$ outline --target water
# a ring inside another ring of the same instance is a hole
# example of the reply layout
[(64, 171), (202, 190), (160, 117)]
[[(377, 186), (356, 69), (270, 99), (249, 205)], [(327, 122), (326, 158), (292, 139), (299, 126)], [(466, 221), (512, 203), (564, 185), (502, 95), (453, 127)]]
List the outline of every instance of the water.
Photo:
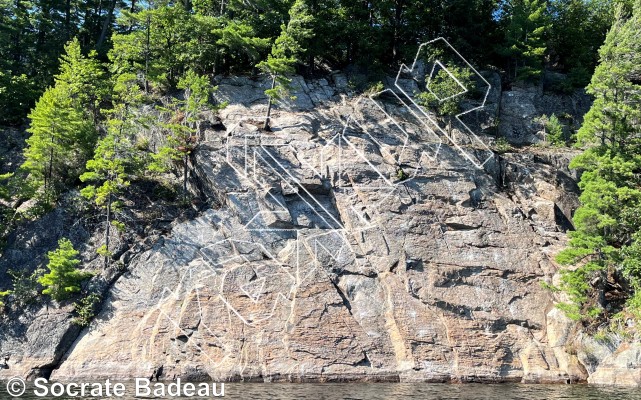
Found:
[[(230, 399), (331, 400), (378, 400), (401, 399), (442, 400), (477, 400), (481, 399), (496, 400), (540, 400), (545, 399), (610, 400), (641, 399), (641, 389), (598, 387), (583, 385), (535, 385), (513, 384), (433, 384), (411, 383), (359, 383), (339, 384), (335, 383), (321, 384), (287, 384), (225, 383), (225, 398)], [(35, 397), (30, 389), (21, 399), (53, 399), (56, 397)], [(0, 385), (0, 399), (6, 399), (5, 385)], [(122, 399), (135, 399), (129, 396)]]

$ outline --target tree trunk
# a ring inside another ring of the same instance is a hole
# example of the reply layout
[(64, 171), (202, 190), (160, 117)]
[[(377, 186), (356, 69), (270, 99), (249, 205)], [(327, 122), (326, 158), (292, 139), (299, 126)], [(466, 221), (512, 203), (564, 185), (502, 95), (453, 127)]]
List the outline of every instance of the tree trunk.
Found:
[(54, 144), (55, 138), (53, 126), (52, 125), (51, 145), (50, 149), (49, 162), (48, 171), (45, 172), (44, 183), (45, 193), (48, 198), (49, 188), (51, 184), (52, 173), (54, 153)]
[[(135, 12), (136, 8), (136, 0), (131, 0), (130, 11), (133, 14)], [(128, 34), (132, 32), (134, 27), (132, 23), (128, 28), (127, 31)]]
[(447, 115), (446, 118), (447, 123), (446, 127), (446, 131), (449, 139), (453, 141), (452, 138), (452, 117), (449, 115)]
[(71, 0), (66, 0), (65, 5), (65, 41), (69, 40), (71, 36), (71, 26), (70, 22), (71, 16)]
[(397, 60), (399, 55), (398, 52), (399, 32), (399, 28), (401, 25), (401, 20), (403, 12), (403, 5), (404, 7), (403, 1), (396, 1), (395, 8), (395, 15), (393, 27), (394, 33), (393, 31), (392, 53), (393, 57), (393, 61)]
[(116, 0), (112, 0), (110, 6), (109, 4), (109, 9), (102, 27), (101, 33), (96, 46), (97, 50), (101, 48), (106, 38), (107, 32), (108, 32), (116, 5)]
[[(267, 109), (266, 117), (263, 128), (265, 131), (269, 130), (269, 125), (271, 113), (273, 102), (273, 100), (271, 96), (269, 96), (268, 108)], [(272, 82), (271, 87), (272, 91), (275, 88), (276, 82), (276, 75), (272, 76)]]
[(150, 44), (150, 17), (148, 13), (146, 20), (146, 36), (145, 59), (145, 72), (144, 83), (145, 93), (149, 94), (148, 79), (149, 55), (150, 49), (149, 50)]
[(109, 266), (109, 251), (111, 216), (112, 197), (111, 193), (108, 195), (107, 206), (107, 210), (106, 219), (107, 223), (105, 237), (105, 246), (106, 252), (104, 262), (105, 264), (105, 268)]
[(185, 155), (183, 159), (183, 196), (185, 196), (185, 200), (187, 200), (187, 163), (188, 157), (186, 152)]

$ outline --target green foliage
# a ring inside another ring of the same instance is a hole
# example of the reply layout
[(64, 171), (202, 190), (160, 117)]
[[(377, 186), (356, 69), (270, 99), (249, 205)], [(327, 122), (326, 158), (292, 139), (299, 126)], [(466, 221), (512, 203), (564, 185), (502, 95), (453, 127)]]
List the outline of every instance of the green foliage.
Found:
[(66, 300), (71, 294), (81, 291), (80, 285), (82, 281), (92, 276), (90, 272), (84, 272), (77, 269), (80, 263), (78, 258), (79, 252), (73, 248), (72, 244), (68, 239), (64, 238), (59, 240), (58, 247), (55, 251), (48, 252), (48, 257), (49, 261), (47, 265), (49, 272), (38, 279), (38, 282), (46, 288), (41, 293), (51, 296), (54, 300), (59, 301)]
[[(212, 86), (207, 76), (198, 74), (192, 70), (188, 70), (185, 75), (181, 77), (178, 83), (178, 88), (184, 90), (184, 101), (178, 103), (180, 109), (185, 115), (184, 124), (192, 126), (199, 120), (199, 114), (207, 108), (211, 94), (218, 88)], [(226, 102), (213, 108), (214, 112), (226, 106)]]
[(44, 271), (43, 269), (38, 269), (30, 274), (23, 270), (8, 270), (7, 273), (12, 278), (13, 290), (12, 292), (14, 301), (20, 308), (35, 303), (40, 292), (39, 290), (40, 286), (38, 282), (39, 278), (43, 275)]
[(564, 135), (563, 125), (555, 114), (552, 114), (549, 118), (546, 114), (540, 117), (535, 121), (542, 125), (544, 132), (545, 137), (545, 141), (553, 145), (558, 146), (563, 146), (566, 142)]
[(103, 257), (108, 258), (112, 256), (114, 254), (110, 251), (109, 251), (106, 245), (101, 245), (96, 251), (97, 254)]
[[(196, 0), (189, 2), (173, 2), (166, 0), (147, 2), (105, 0), (67, 1), (40, 0), (0, 1), (0, 123), (20, 123), (36, 100), (52, 82), (58, 69), (59, 59), (70, 39), (77, 38), (76, 49), (97, 49), (97, 59), (110, 61), (112, 74), (130, 73), (140, 76), (147, 95), (173, 89), (187, 70), (210, 75), (250, 73), (266, 56), (286, 25), (288, 35), (300, 49), (296, 55), (299, 72), (313, 73), (320, 70), (339, 69), (350, 66), (375, 74), (412, 59), (419, 44), (440, 36), (445, 37), (468, 59), (479, 65), (498, 64), (498, 53), (510, 59), (509, 75), (525, 79), (537, 76), (542, 66), (544, 54), (548, 56), (550, 67), (570, 73), (569, 86), (581, 85), (587, 82), (597, 61), (596, 51), (613, 19), (613, 2), (604, 0), (403, 0), (358, 1), (354, 0), (262, 0), (249, 2), (241, 0)], [(89, 103), (88, 113), (95, 115), (100, 96), (98, 92), (81, 91), (77, 101)], [(70, 59), (79, 54), (66, 49)], [(85, 85), (86, 81), (78, 80), (78, 85)], [(500, 50), (494, 45), (501, 42)]]
[(578, 305), (571, 303), (566, 303), (563, 302), (556, 304), (556, 307), (562, 311), (563, 311), (565, 315), (569, 318), (574, 321), (580, 321), (582, 318), (582, 316)]
[(466, 91), (473, 85), (472, 79), (472, 72), (467, 68), (454, 65), (448, 65), (446, 69), (441, 68), (431, 76), (427, 75), (426, 79), (429, 90), (418, 94), (419, 103), (435, 110), (442, 116), (452, 116), (457, 114), (461, 111), (460, 107), (461, 99), (458, 95)]
[[(632, 16), (628, 17), (621, 6), (617, 10), (617, 19), (600, 50), (600, 60), (587, 91), (596, 98), (577, 135), (578, 146), (586, 147), (583, 153), (572, 160), (570, 167), (584, 170), (579, 185), (582, 191), (580, 198), (581, 206), (574, 214), (575, 231), (570, 233), (570, 247), (558, 255), (557, 260), (565, 264), (580, 265), (576, 270), (564, 274), (565, 282), (564, 288), (579, 307), (587, 303), (590, 296), (598, 296), (601, 287), (591, 287), (589, 283), (595, 275), (601, 275), (601, 282), (606, 271), (619, 271), (626, 277), (635, 294), (641, 286), (641, 276), (638, 269), (641, 264), (640, 240), (641, 222), (641, 188), (638, 175), (641, 170), (641, 139), (638, 135), (641, 125), (641, 84), (635, 80), (641, 73), (641, 43), (638, 39), (641, 35), (641, 3), (637, 2)], [(632, 308), (637, 307), (637, 295), (633, 294), (627, 305)]]
[(311, 26), (313, 19), (309, 8), (304, 0), (296, 0), (289, 12), (290, 19), (288, 25), (282, 24), (280, 34), (275, 41), (271, 51), (266, 60), (259, 62), (257, 66), (261, 71), (271, 76), (272, 80), (271, 88), (264, 90), (269, 99), (264, 128), (269, 129), (270, 117), (273, 104), (286, 98), (295, 99), (295, 97), (290, 95), (291, 87), (291, 76), (296, 72), (295, 65), (301, 62), (307, 49), (303, 48), (303, 44), (309, 44), (314, 36)]
[(628, 310), (637, 321), (641, 321), (641, 290), (638, 290), (638, 286), (634, 292), (627, 301), (626, 304)]
[(17, 124), (21, 122), (38, 96), (35, 83), (24, 74), (19, 75), (15, 75), (10, 71), (4, 71), (0, 70), (0, 124)]
[[(220, 49), (228, 45), (235, 45), (234, 52), (250, 53), (255, 50), (242, 48), (244, 45), (258, 47), (262, 44), (250, 39), (252, 29), (244, 29), (243, 25), (236, 30), (226, 30), (225, 20), (206, 15), (197, 15), (185, 8), (182, 2), (174, 3), (160, 2), (147, 9), (137, 12), (123, 11), (118, 23), (127, 28), (121, 33), (113, 34), (113, 48), (109, 53), (109, 57), (117, 73), (143, 74), (146, 81), (150, 81), (160, 88), (175, 88), (181, 76), (190, 69), (202, 72), (214, 70), (222, 55), (231, 54)], [(239, 37), (246, 39), (241, 44), (237, 41)]]
[[(288, 47), (294, 57), (300, 62), (307, 59), (311, 52), (310, 47), (313, 46), (315, 35), (314, 29), (316, 22), (313, 14), (311, 1), (307, 0), (295, 0), (289, 11), (289, 20), (286, 31), (289, 39)], [(284, 36), (281, 33), (281, 38)]]
[(30, 177), (34, 182), (34, 186), (43, 187), (46, 197), (52, 199), (68, 180), (73, 178), (79, 171), (79, 167), (89, 149), (95, 132), (81, 110), (74, 105), (73, 96), (68, 87), (62, 85), (47, 89), (39, 100), (29, 116), (31, 124), (28, 130), (31, 134), (27, 141), (27, 147), (24, 154), (25, 160), (22, 168), (30, 173)]
[(0, 291), (0, 308), (3, 308), (5, 305), (5, 297), (9, 296), (12, 292), (9, 290), (5, 291)]
[(10, 191), (8, 186), (7, 185), (8, 181), (13, 175), (13, 173), (8, 173), (4, 174), (0, 174), (0, 199), (8, 200)]
[(540, 285), (543, 289), (548, 290), (552, 292), (557, 292), (561, 291), (561, 289), (544, 281), (540, 281)]
[(105, 96), (107, 92), (106, 82), (104, 79), (104, 72), (97, 59), (97, 51), (91, 50), (87, 56), (83, 55), (78, 39), (75, 38), (65, 45), (64, 52), (60, 59), (60, 64), (59, 73), (54, 77), (56, 86), (64, 86), (69, 93), (77, 109), (84, 110), (90, 110), (90, 114), (94, 121), (97, 117), (99, 104)]
[(87, 327), (95, 317), (95, 315), (98, 306), (102, 300), (101, 296), (95, 293), (91, 293), (80, 300), (74, 303), (74, 310), (77, 315), (71, 322), (81, 327)]
[(122, 136), (121, 125), (124, 121), (116, 120), (110, 120), (109, 133), (98, 142), (95, 153), (94, 158), (88, 161), (86, 165), (87, 171), (80, 176), (81, 182), (97, 182), (97, 185), (89, 185), (82, 189), (81, 194), (86, 198), (94, 201), (99, 206), (104, 206), (111, 201), (112, 198), (118, 194), (128, 186), (130, 182), (125, 171), (126, 158), (130, 155), (129, 151), (130, 145), (126, 138)]
[(373, 83), (372, 82), (369, 86), (365, 91), (364, 94), (368, 96), (370, 95), (374, 95), (384, 90), (384, 84), (380, 81), (377, 82)]
[(270, 46), (270, 40), (267, 38), (256, 37), (256, 32), (251, 26), (239, 21), (229, 20), (222, 24), (222, 27), (215, 28), (212, 32), (216, 38), (216, 47), (215, 70), (242, 70), (245, 66), (257, 63)]
[(563, 81), (561, 89), (569, 93), (576, 88), (583, 88), (588, 84), (598, 61), (598, 47), (602, 44), (611, 25), (614, 20), (615, 1), (593, 0), (555, 0), (549, 2), (550, 12), (552, 20), (548, 41), (551, 57), (556, 67), (568, 73), (567, 79)]
[[(126, 136), (125, 126), (129, 122), (123, 116), (123, 119), (113, 118), (108, 121), (108, 134), (98, 142), (95, 153), (94, 158), (88, 161), (86, 166), (87, 171), (80, 176), (81, 182), (94, 182), (81, 190), (82, 196), (95, 202), (99, 206), (106, 210), (106, 222), (105, 247), (108, 252), (110, 227), (114, 212), (118, 209), (116, 199), (130, 184), (126, 170), (127, 164), (131, 163), (130, 159), (132, 155), (131, 146)], [(108, 263), (107, 256), (105, 256), (105, 263)]]
[(396, 174), (398, 181), (402, 181), (400, 182), (407, 180), (409, 177), (404, 170), (400, 167), (398, 167), (396, 173)]
[(512, 148), (507, 139), (503, 137), (499, 137), (495, 142), (494, 149), (497, 153), (501, 154), (506, 153), (512, 150)]
[(64, 45), (72, 38), (77, 36), (86, 49), (96, 47), (101, 37), (105, 43), (111, 31), (116, 2), (93, 0), (80, 1), (76, 0), (59, 1), (47, 0), (22, 0), (18, 1), (2, 0), (0, 4), (0, 123), (19, 123), (23, 120), (35, 101), (52, 82), (53, 75), (57, 72), (60, 56), (64, 51)]
[(136, 78), (133, 74), (123, 73), (115, 77), (114, 90), (114, 108), (108, 111), (109, 118), (106, 123), (107, 133), (98, 142), (94, 152), (94, 157), (86, 162), (86, 172), (80, 176), (80, 181), (91, 183), (81, 190), (81, 195), (89, 200), (93, 200), (97, 206), (105, 209), (106, 217), (105, 249), (104, 253), (98, 252), (105, 257), (105, 263), (108, 264), (110, 227), (114, 222), (114, 215), (118, 210), (118, 199), (130, 184), (130, 175), (141, 169), (140, 163), (144, 164), (143, 158), (131, 143), (135, 136), (140, 124), (132, 109), (140, 104), (144, 97), (138, 86)]
[(291, 36), (288, 35), (285, 25), (283, 25), (281, 35), (276, 40), (271, 52), (268, 56), (267, 60), (262, 61), (256, 66), (263, 72), (269, 74), (272, 78), (273, 83), (270, 89), (265, 90), (265, 94), (270, 98), (270, 101), (279, 101), (286, 97), (290, 97), (289, 93), (291, 89), (291, 81), (290, 76), (295, 73), (295, 67), (297, 60), (292, 53), (300, 51), (299, 49)]
[(510, 0), (509, 5), (509, 22), (505, 31), (505, 40), (500, 52), (510, 60), (509, 67), (510, 75), (517, 80), (529, 81), (538, 79), (541, 75), (546, 48), (545, 35), (550, 27), (549, 15), (547, 13), (547, 2), (543, 0)]
[[(171, 113), (172, 118), (168, 123), (164, 123), (163, 127), (168, 134), (164, 145), (152, 156), (153, 160), (148, 169), (153, 172), (168, 172), (174, 164), (181, 164), (183, 177), (183, 195), (187, 197), (187, 185), (189, 157), (197, 146), (200, 121), (199, 114), (207, 108), (211, 94), (216, 88), (211, 86), (209, 80), (206, 76), (197, 74), (190, 70), (178, 81), (178, 87), (184, 90), (184, 100), (173, 101), (169, 109), (161, 108), (161, 110)], [(226, 106), (226, 102), (211, 108), (216, 110)]]
[(55, 86), (48, 88), (37, 102), (29, 117), (31, 123), (28, 130), (31, 134), (24, 153), (25, 161), (21, 168), (30, 174), (31, 185), (37, 188), (42, 187), (46, 201), (54, 200), (57, 194), (65, 185), (75, 180), (81, 172), (87, 159), (93, 149), (96, 133), (93, 123), (97, 115), (96, 106), (101, 97), (100, 80), (102, 73), (93, 53), (88, 57), (82, 56), (78, 40), (73, 40), (65, 48), (66, 54), (61, 57), (60, 73), (55, 77)]
[(111, 223), (111, 225), (115, 227), (118, 232), (123, 233), (126, 231), (126, 225), (120, 221), (112, 220)]

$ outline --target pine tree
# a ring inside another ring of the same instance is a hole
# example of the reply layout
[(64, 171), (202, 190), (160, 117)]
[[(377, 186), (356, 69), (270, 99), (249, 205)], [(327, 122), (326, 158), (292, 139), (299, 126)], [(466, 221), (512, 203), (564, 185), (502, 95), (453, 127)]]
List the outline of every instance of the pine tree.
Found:
[(93, 159), (89, 160), (86, 165), (87, 171), (80, 176), (80, 180), (84, 182), (94, 182), (96, 185), (89, 185), (80, 192), (84, 197), (95, 201), (96, 205), (106, 209), (106, 219), (105, 242), (99, 251), (105, 258), (105, 266), (109, 265), (110, 251), (109, 245), (110, 235), (110, 227), (113, 221), (113, 212), (118, 208), (114, 198), (123, 191), (130, 184), (125, 168), (131, 149), (130, 144), (124, 133), (124, 125), (128, 122), (115, 118), (108, 121), (108, 134), (98, 142)]
[(509, 58), (510, 62), (509, 67), (512, 77), (518, 80), (529, 80), (536, 79), (541, 75), (546, 48), (545, 35), (549, 27), (549, 17), (547, 13), (547, 0), (512, 0), (509, 5), (509, 23), (506, 29), (505, 40), (501, 53)]
[(572, 92), (576, 87), (583, 88), (588, 84), (598, 62), (598, 49), (604, 41), (607, 33), (614, 20), (614, 2), (599, 0), (555, 0), (549, 2), (552, 22), (549, 33), (548, 46), (551, 62), (556, 68), (568, 73), (568, 78), (560, 88)]
[(468, 91), (473, 86), (472, 73), (466, 66), (460, 66), (451, 62), (447, 63), (447, 70), (439, 67), (437, 71), (432, 76), (428, 75), (425, 80), (430, 90), (420, 93), (417, 97), (418, 103), (435, 112), (441, 117), (445, 119), (447, 134), (452, 135), (452, 123), (455, 116), (461, 112), (461, 101), (464, 97), (463, 92)]
[(74, 175), (74, 171), (77, 171), (79, 162), (82, 162), (94, 132), (90, 122), (86, 120), (82, 111), (75, 106), (71, 91), (66, 85), (60, 85), (47, 89), (39, 100), (29, 116), (31, 124), (28, 130), (32, 135), (27, 139), (27, 147), (24, 152), (25, 160), (22, 168), (29, 172), (35, 187), (43, 187), (46, 201), (52, 201), (66, 179)]
[(217, 37), (216, 42), (216, 52), (214, 66), (214, 71), (218, 73), (223, 71), (236, 70), (242, 71), (247, 65), (253, 65), (260, 59), (262, 54), (269, 48), (271, 41), (267, 38), (258, 38), (253, 28), (249, 25), (240, 21), (230, 20), (222, 20), (223, 26), (213, 29), (212, 33)]
[(61, 301), (66, 299), (73, 293), (81, 291), (80, 285), (82, 281), (93, 275), (88, 272), (84, 272), (77, 269), (81, 261), (78, 259), (79, 253), (68, 239), (64, 238), (59, 240), (58, 247), (55, 251), (50, 251), (47, 255), (49, 260), (47, 267), (50, 272), (38, 279), (38, 282), (45, 287), (42, 293), (49, 295), (56, 301)]
[(29, 115), (31, 122), (28, 130), (31, 134), (24, 153), (25, 161), (22, 167), (29, 173), (36, 187), (43, 187), (46, 201), (53, 200), (57, 191), (62, 187), (66, 180), (74, 180), (81, 173), (85, 162), (92, 152), (96, 134), (94, 123), (97, 114), (93, 111), (93, 117), (86, 112), (86, 107), (96, 107), (99, 97), (102, 73), (93, 53), (88, 57), (82, 55), (78, 41), (73, 39), (65, 48), (67, 53), (61, 57), (61, 69), (55, 80), (55, 85), (46, 90)]
[[(187, 185), (189, 170), (189, 158), (196, 147), (199, 139), (200, 127), (200, 113), (207, 108), (211, 94), (216, 88), (212, 87), (207, 76), (201, 76), (190, 70), (179, 80), (178, 87), (184, 90), (184, 100), (174, 102), (171, 109), (165, 109), (173, 114), (171, 121), (163, 125), (169, 133), (166, 144), (154, 156), (154, 161), (150, 167), (151, 171), (166, 172), (174, 161), (182, 165), (183, 196), (187, 198)], [(222, 104), (214, 107), (214, 111), (227, 105)]]
[(305, 5), (303, 0), (296, 0), (290, 11), (290, 20), (288, 25), (281, 25), (281, 33), (275, 41), (271, 52), (268, 56), (267, 60), (260, 62), (257, 66), (259, 69), (271, 76), (271, 87), (264, 92), (268, 97), (268, 105), (263, 130), (269, 130), (271, 113), (273, 104), (287, 97), (294, 98), (289, 95), (291, 88), (291, 80), (290, 76), (296, 72), (295, 65), (300, 62), (305, 50), (301, 45), (301, 41), (305, 41), (313, 38), (313, 33), (306, 25), (310, 23), (311, 17), (306, 10)]
[(86, 56), (83, 55), (80, 44), (77, 38), (75, 38), (65, 45), (65, 53), (61, 56), (59, 72), (55, 77), (56, 85), (62, 85), (66, 86), (77, 105), (77, 109), (85, 109), (89, 110), (94, 123), (97, 124), (99, 105), (100, 101), (104, 98), (107, 92), (104, 79), (104, 72), (97, 58), (97, 53), (94, 49)]
[[(641, 128), (641, 45), (641, 1), (637, 0), (632, 17), (628, 18), (620, 6), (617, 19), (600, 50), (600, 60), (587, 91), (594, 96), (595, 100), (577, 135), (578, 145), (588, 148), (569, 165), (584, 171), (579, 185), (582, 191), (580, 198), (581, 206), (574, 215), (575, 231), (570, 233), (570, 246), (557, 257), (563, 264), (574, 264), (578, 267), (564, 272), (563, 288), (572, 294), (573, 310), (599, 309), (607, 304), (604, 295), (606, 276), (616, 271), (622, 272), (628, 280), (634, 291), (628, 303), (641, 318), (641, 261), (639, 257), (641, 222), (641, 186), (639, 176), (641, 169), (641, 139), (639, 135)], [(594, 287), (587, 283), (596, 279), (599, 283)]]
[(110, 117), (107, 122), (107, 135), (99, 140), (93, 158), (87, 162), (86, 167), (87, 171), (80, 176), (80, 181), (94, 183), (82, 189), (81, 193), (85, 198), (95, 201), (96, 205), (105, 209), (106, 224), (104, 245), (99, 249), (99, 253), (104, 255), (105, 266), (109, 266), (110, 252), (110, 236), (112, 224), (122, 230), (125, 226), (114, 219), (114, 212), (118, 211), (119, 207), (118, 197), (126, 187), (130, 185), (129, 174), (134, 164), (135, 152), (131, 142), (137, 127), (136, 119), (131, 110), (143, 100), (135, 76), (131, 74), (123, 74), (117, 77), (114, 89), (116, 102), (113, 109), (109, 111)]
[(310, 72), (314, 66), (314, 56), (310, 49), (313, 45), (315, 36), (314, 29), (316, 26), (316, 21), (312, 13), (313, 3), (309, 0), (296, 0), (289, 11), (290, 20), (287, 26), (287, 31), (293, 40), (300, 47), (295, 57), (301, 62), (307, 59)]
[(148, 8), (138, 12), (123, 12), (119, 19), (119, 23), (128, 29), (113, 35), (113, 47), (109, 53), (109, 57), (118, 73), (128, 72), (136, 74), (142, 73), (146, 79), (160, 89), (174, 89), (180, 78), (189, 68), (203, 73), (213, 71), (216, 60), (216, 32), (220, 25), (216, 17), (195, 14), (188, 9), (189, 3), (160, 1), (148, 4)]

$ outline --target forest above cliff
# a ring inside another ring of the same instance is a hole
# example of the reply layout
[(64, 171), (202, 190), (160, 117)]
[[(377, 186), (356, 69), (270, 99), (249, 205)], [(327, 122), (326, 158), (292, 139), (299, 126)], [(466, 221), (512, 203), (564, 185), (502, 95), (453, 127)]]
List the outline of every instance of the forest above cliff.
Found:
[[(333, 322), (318, 327), (310, 342), (323, 344), (327, 325), (376, 332), (378, 337), (339, 335), (347, 370), (325, 352), (315, 354), (313, 374), (370, 374), (411, 376), (417, 370), (420, 379), (560, 381), (603, 376), (597, 367), (625, 343), (636, 343), (641, 310), (641, 191), (639, 175), (641, 170), (641, 1), (331, 1), (241, 1), (145, 2), (3, 1), (0, 43), (0, 122), (5, 125), (0, 143), (0, 304), (4, 314), (27, 318), (7, 328), (4, 348), (29, 330), (46, 309), (44, 327), (57, 325), (55, 346), (29, 343), (20, 354), (20, 369), (48, 375), (68, 358), (60, 376), (78, 376), (75, 366), (115, 354), (124, 339), (106, 323), (107, 353), (91, 354), (96, 345), (85, 329), (98, 319), (116, 324), (139, 312), (160, 336), (166, 327), (149, 304), (155, 304), (179, 323), (180, 333), (159, 341), (188, 343), (204, 315), (192, 308), (202, 282), (221, 288), (208, 307), (214, 316), (233, 308), (244, 325), (231, 324), (227, 335), (193, 336), (198, 348), (203, 340), (220, 340), (219, 353), (207, 353), (221, 369), (206, 367), (208, 376), (236, 377), (248, 362), (285, 374), (305, 362), (288, 347), (274, 347), (275, 361), (253, 353), (247, 360), (229, 359), (248, 325), (258, 338), (286, 328), (302, 354), (309, 343), (292, 326), (305, 326), (316, 311)], [(330, 230), (328, 248), (344, 242), (352, 251), (325, 261), (314, 246), (287, 235), (300, 230)], [(188, 281), (173, 304), (164, 298), (165, 290), (211, 260), (225, 272), (209, 281)], [(244, 302), (263, 290), (274, 308), (283, 295), (289, 302), (279, 319)], [(305, 282), (291, 256), (299, 244), (325, 269), (306, 271), (313, 283)], [(594, 336), (610, 343), (594, 363), (587, 352), (557, 348), (589, 341)], [(154, 347), (147, 364), (135, 365), (135, 350), (120, 375), (163, 366), (164, 352)], [(288, 295), (283, 281), (248, 292), (261, 268), (284, 279), (293, 278)], [(400, 309), (447, 319), (423, 332)], [(206, 362), (192, 354), (189, 371), (172, 360), (172, 376), (195, 374)], [(477, 336), (487, 329), (497, 351), (485, 353)], [(145, 277), (160, 284), (139, 297), (129, 289), (143, 285)], [(262, 169), (241, 160), (240, 148), (253, 150)], [(366, 241), (362, 222), (385, 228)], [(117, 302), (123, 293), (141, 307), (130, 309)], [(41, 237), (34, 232), (52, 222), (59, 229)], [(228, 259), (233, 253), (254, 267), (243, 269)], [(556, 337), (573, 325), (587, 334)], [(225, 285), (241, 289), (241, 297), (225, 297)], [(478, 351), (483, 369), (461, 353)], [(240, 240), (259, 249), (236, 245), (238, 229), (247, 230)], [(355, 164), (346, 167), (342, 154), (345, 145)], [(319, 302), (296, 308), (298, 296)], [(270, 315), (255, 324), (246, 312)], [(553, 328), (544, 327), (546, 316), (554, 319)], [(534, 247), (520, 243), (515, 237), (526, 237)], [(525, 271), (504, 263), (514, 259)], [(66, 354), (73, 344), (80, 352)]]

